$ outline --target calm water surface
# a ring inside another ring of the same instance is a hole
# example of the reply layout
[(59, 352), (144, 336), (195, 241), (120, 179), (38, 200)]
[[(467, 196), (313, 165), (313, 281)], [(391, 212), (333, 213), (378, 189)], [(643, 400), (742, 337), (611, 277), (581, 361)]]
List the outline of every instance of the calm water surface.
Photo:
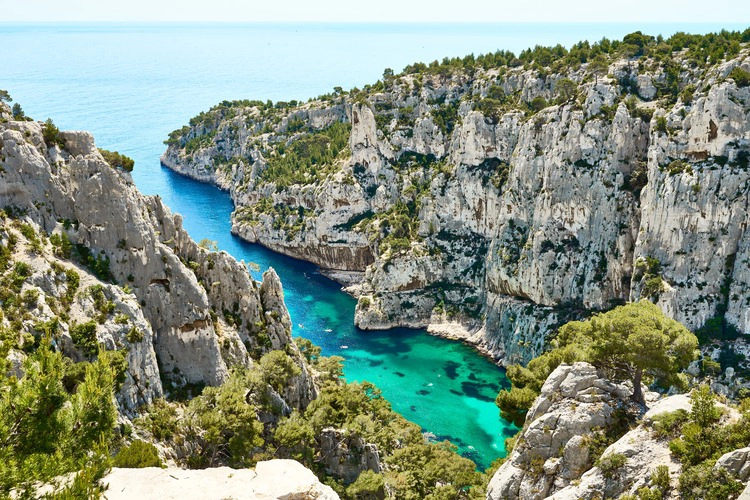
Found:
[(499, 419), (493, 398), (507, 382), (502, 371), (467, 346), (429, 336), (421, 331), (400, 329), (387, 332), (361, 332), (352, 326), (355, 301), (341, 291), (338, 285), (319, 274), (314, 266), (278, 255), (229, 235), (229, 216), (233, 208), (229, 196), (214, 188), (178, 176), (158, 165), (167, 133), (186, 124), (189, 118), (224, 99), (303, 100), (331, 91), (334, 86), (349, 88), (375, 82), (387, 66), (399, 72), (406, 64), (504, 49), (518, 51), (536, 44), (571, 44), (583, 39), (618, 38), (637, 29), (652, 34), (670, 34), (678, 31), (705, 32), (726, 28), (743, 30), (746, 26), (692, 25), (617, 25), (571, 24), (526, 25), (314, 24), (210, 25), (104, 24), (25, 25), (0, 23), (0, 45), (3, 49), (0, 83), (36, 120), (51, 117), (60, 128), (93, 131), (99, 146), (120, 151), (136, 159), (135, 182), (144, 193), (160, 195), (172, 210), (184, 215), (184, 225), (194, 239), (209, 238), (238, 259), (258, 263), (262, 271), (273, 265), (282, 280), (296, 335), (304, 335), (323, 347), (323, 354), (344, 356), (346, 379), (375, 382), (397, 411), (440, 438), (449, 439), (482, 468), (504, 453), (503, 441), (516, 430)]

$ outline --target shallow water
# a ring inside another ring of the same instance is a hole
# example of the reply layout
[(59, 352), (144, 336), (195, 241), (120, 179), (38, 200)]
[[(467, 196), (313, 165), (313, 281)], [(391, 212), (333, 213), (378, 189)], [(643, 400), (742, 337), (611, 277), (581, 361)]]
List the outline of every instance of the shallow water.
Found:
[(317, 273), (315, 267), (240, 241), (229, 233), (229, 215), (233, 208), (229, 197), (215, 188), (188, 180), (160, 167), (159, 160), (167, 133), (186, 124), (189, 118), (224, 99), (304, 99), (328, 92), (335, 86), (349, 88), (375, 82), (387, 66), (400, 71), (405, 64), (503, 49), (518, 51), (536, 44), (571, 44), (581, 39), (619, 38), (636, 29), (652, 34), (668, 35), (676, 31), (704, 32), (724, 28), (745, 29), (740, 25), (656, 25), (548, 24), (544, 25), (438, 24), (162, 25), (156, 24), (36, 25), (0, 24), (0, 46), (4, 48), (0, 73), (0, 89), (7, 89), (28, 115), (40, 120), (51, 116), (61, 129), (84, 129), (94, 133), (98, 146), (126, 153), (137, 161), (133, 179), (144, 194), (159, 194), (173, 211), (183, 215), (185, 227), (194, 239), (209, 238), (237, 258), (257, 263), (262, 271), (273, 265), (282, 280), (296, 335), (304, 335), (323, 347), (324, 355), (343, 355), (348, 380), (367, 380), (378, 385), (396, 410), (438, 437), (449, 439), (483, 468), (504, 453), (503, 441), (516, 430), (498, 417), (493, 397), (507, 382), (502, 371), (469, 347), (412, 330), (398, 329), (387, 332), (363, 332), (352, 327), (354, 300), (340, 291), (340, 286)]

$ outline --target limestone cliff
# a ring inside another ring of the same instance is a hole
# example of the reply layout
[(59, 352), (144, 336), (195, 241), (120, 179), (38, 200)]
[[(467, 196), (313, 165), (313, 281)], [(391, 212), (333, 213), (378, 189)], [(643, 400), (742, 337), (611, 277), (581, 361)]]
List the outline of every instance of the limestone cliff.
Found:
[[(122, 412), (132, 416), (138, 407), (184, 384), (218, 385), (226, 379), (232, 366), (249, 366), (271, 349), (285, 349), (302, 371), (282, 394), (291, 408), (304, 408), (317, 392), (305, 360), (292, 341), (290, 323), (278, 277), (272, 269), (265, 273), (262, 284), (254, 282), (246, 268), (224, 252), (210, 252), (198, 246), (181, 227), (181, 216), (172, 214), (159, 198), (140, 195), (127, 171), (109, 166), (87, 132), (60, 132), (52, 126), (25, 120), (13, 120), (5, 107), (0, 112), (0, 207), (5, 207), (0, 229), (3, 259), (0, 275), (11, 284), (3, 293), (0, 327), (18, 335), (20, 344), (38, 342), (44, 333), (51, 334), (58, 348), (75, 361), (91, 359), (100, 348), (125, 351), (129, 369), (118, 398)], [(18, 368), (24, 353), (20, 350), (10, 353)]]
[[(682, 464), (670, 450), (670, 436), (658, 432), (662, 423), (657, 420), (666, 415), (682, 415), (685, 422), (693, 405), (688, 395), (677, 395), (660, 398), (658, 394), (647, 393), (650, 409), (643, 415), (627, 397), (633, 389), (612, 384), (587, 363), (576, 363), (572, 365), (560, 365), (547, 379), (538, 398), (528, 413), (525, 424), (508, 458), (497, 471), (488, 485), (487, 500), (538, 499), (572, 500), (577, 499), (620, 498), (624, 495), (634, 495), (628, 498), (684, 498), (684, 474), (691, 464)], [(713, 470), (724, 469), (728, 475), (728, 482), (746, 483), (750, 472), (747, 448), (740, 448), (710, 461)], [(719, 404), (720, 409), (724, 414), (718, 425), (746, 425), (735, 409)], [(740, 492), (744, 486), (738, 484), (735, 490)], [(693, 498), (707, 498), (698, 493)]]
[(362, 91), (338, 92), (306, 103), (225, 102), (191, 120), (190, 125), (172, 133), (161, 163), (175, 171), (229, 190), (234, 201), (233, 231), (246, 239), (333, 270), (358, 271), (359, 283), (348, 289), (359, 298), (354, 322), (365, 330), (403, 325), (418, 327), (456, 321), (462, 327), (433, 330), (468, 339), (506, 362), (527, 361), (542, 349), (548, 334), (564, 321), (629, 300), (652, 298), (670, 315), (690, 327), (750, 333), (747, 222), (750, 140), (750, 89), (744, 76), (750, 69), (750, 48), (740, 42), (720, 59), (697, 59), (693, 51), (635, 37), (628, 51), (611, 51), (606, 63), (543, 59), (544, 52), (499, 64), (480, 64), (472, 59), (409, 69), (399, 75), (386, 72), (383, 81)]

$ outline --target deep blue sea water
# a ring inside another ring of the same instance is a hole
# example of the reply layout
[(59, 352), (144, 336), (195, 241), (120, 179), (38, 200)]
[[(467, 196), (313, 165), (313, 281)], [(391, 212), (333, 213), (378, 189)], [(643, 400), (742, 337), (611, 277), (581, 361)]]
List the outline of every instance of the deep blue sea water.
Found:
[(378, 385), (397, 411), (440, 438), (448, 438), (483, 468), (504, 453), (503, 440), (516, 431), (499, 417), (493, 401), (498, 390), (508, 384), (501, 370), (469, 348), (419, 331), (360, 332), (352, 326), (354, 300), (341, 292), (338, 285), (317, 273), (315, 267), (243, 242), (229, 234), (230, 197), (213, 187), (190, 181), (160, 167), (159, 160), (167, 133), (186, 124), (190, 117), (225, 99), (302, 100), (331, 91), (334, 86), (359, 87), (378, 80), (387, 66), (399, 72), (406, 64), (504, 49), (519, 51), (535, 44), (568, 46), (582, 39), (619, 38), (635, 30), (667, 36), (677, 31), (701, 33), (723, 29), (745, 29), (747, 25), (457, 24), (257, 24), (253, 25), (67, 24), (0, 24), (0, 89), (7, 89), (28, 115), (41, 120), (51, 117), (60, 128), (93, 131), (99, 146), (124, 153), (136, 159), (134, 180), (143, 193), (160, 195), (172, 210), (183, 215), (185, 227), (194, 239), (209, 238), (238, 259), (259, 264), (261, 271), (273, 266), (281, 276), (296, 335), (304, 335), (323, 347), (324, 355), (343, 355), (348, 380), (368, 380)]

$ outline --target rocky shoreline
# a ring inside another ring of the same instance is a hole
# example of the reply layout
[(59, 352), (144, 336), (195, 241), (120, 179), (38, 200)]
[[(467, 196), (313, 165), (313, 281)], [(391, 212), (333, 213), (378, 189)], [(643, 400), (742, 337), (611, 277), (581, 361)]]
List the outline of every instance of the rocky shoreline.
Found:
[[(691, 329), (750, 331), (750, 318), (742, 298), (750, 292), (750, 277), (744, 265), (750, 253), (744, 214), (748, 213), (747, 164), (750, 153), (750, 90), (739, 75), (750, 71), (749, 48), (742, 46), (725, 60), (697, 66), (685, 51), (675, 51), (667, 58), (647, 54), (631, 58), (611, 56), (605, 70), (587, 63), (555, 70), (534, 65), (407, 71), (361, 91), (341, 92), (300, 104), (221, 103), (171, 135), (161, 163), (166, 167), (229, 191), (236, 207), (231, 230), (246, 240), (317, 265), (341, 281), (358, 300), (355, 322), (362, 329), (424, 326), (443, 316), (483, 335), (473, 341), (503, 363), (526, 362), (543, 350), (547, 338), (560, 324), (624, 302), (647, 297)], [(363, 273), (356, 284), (342, 272)]]

